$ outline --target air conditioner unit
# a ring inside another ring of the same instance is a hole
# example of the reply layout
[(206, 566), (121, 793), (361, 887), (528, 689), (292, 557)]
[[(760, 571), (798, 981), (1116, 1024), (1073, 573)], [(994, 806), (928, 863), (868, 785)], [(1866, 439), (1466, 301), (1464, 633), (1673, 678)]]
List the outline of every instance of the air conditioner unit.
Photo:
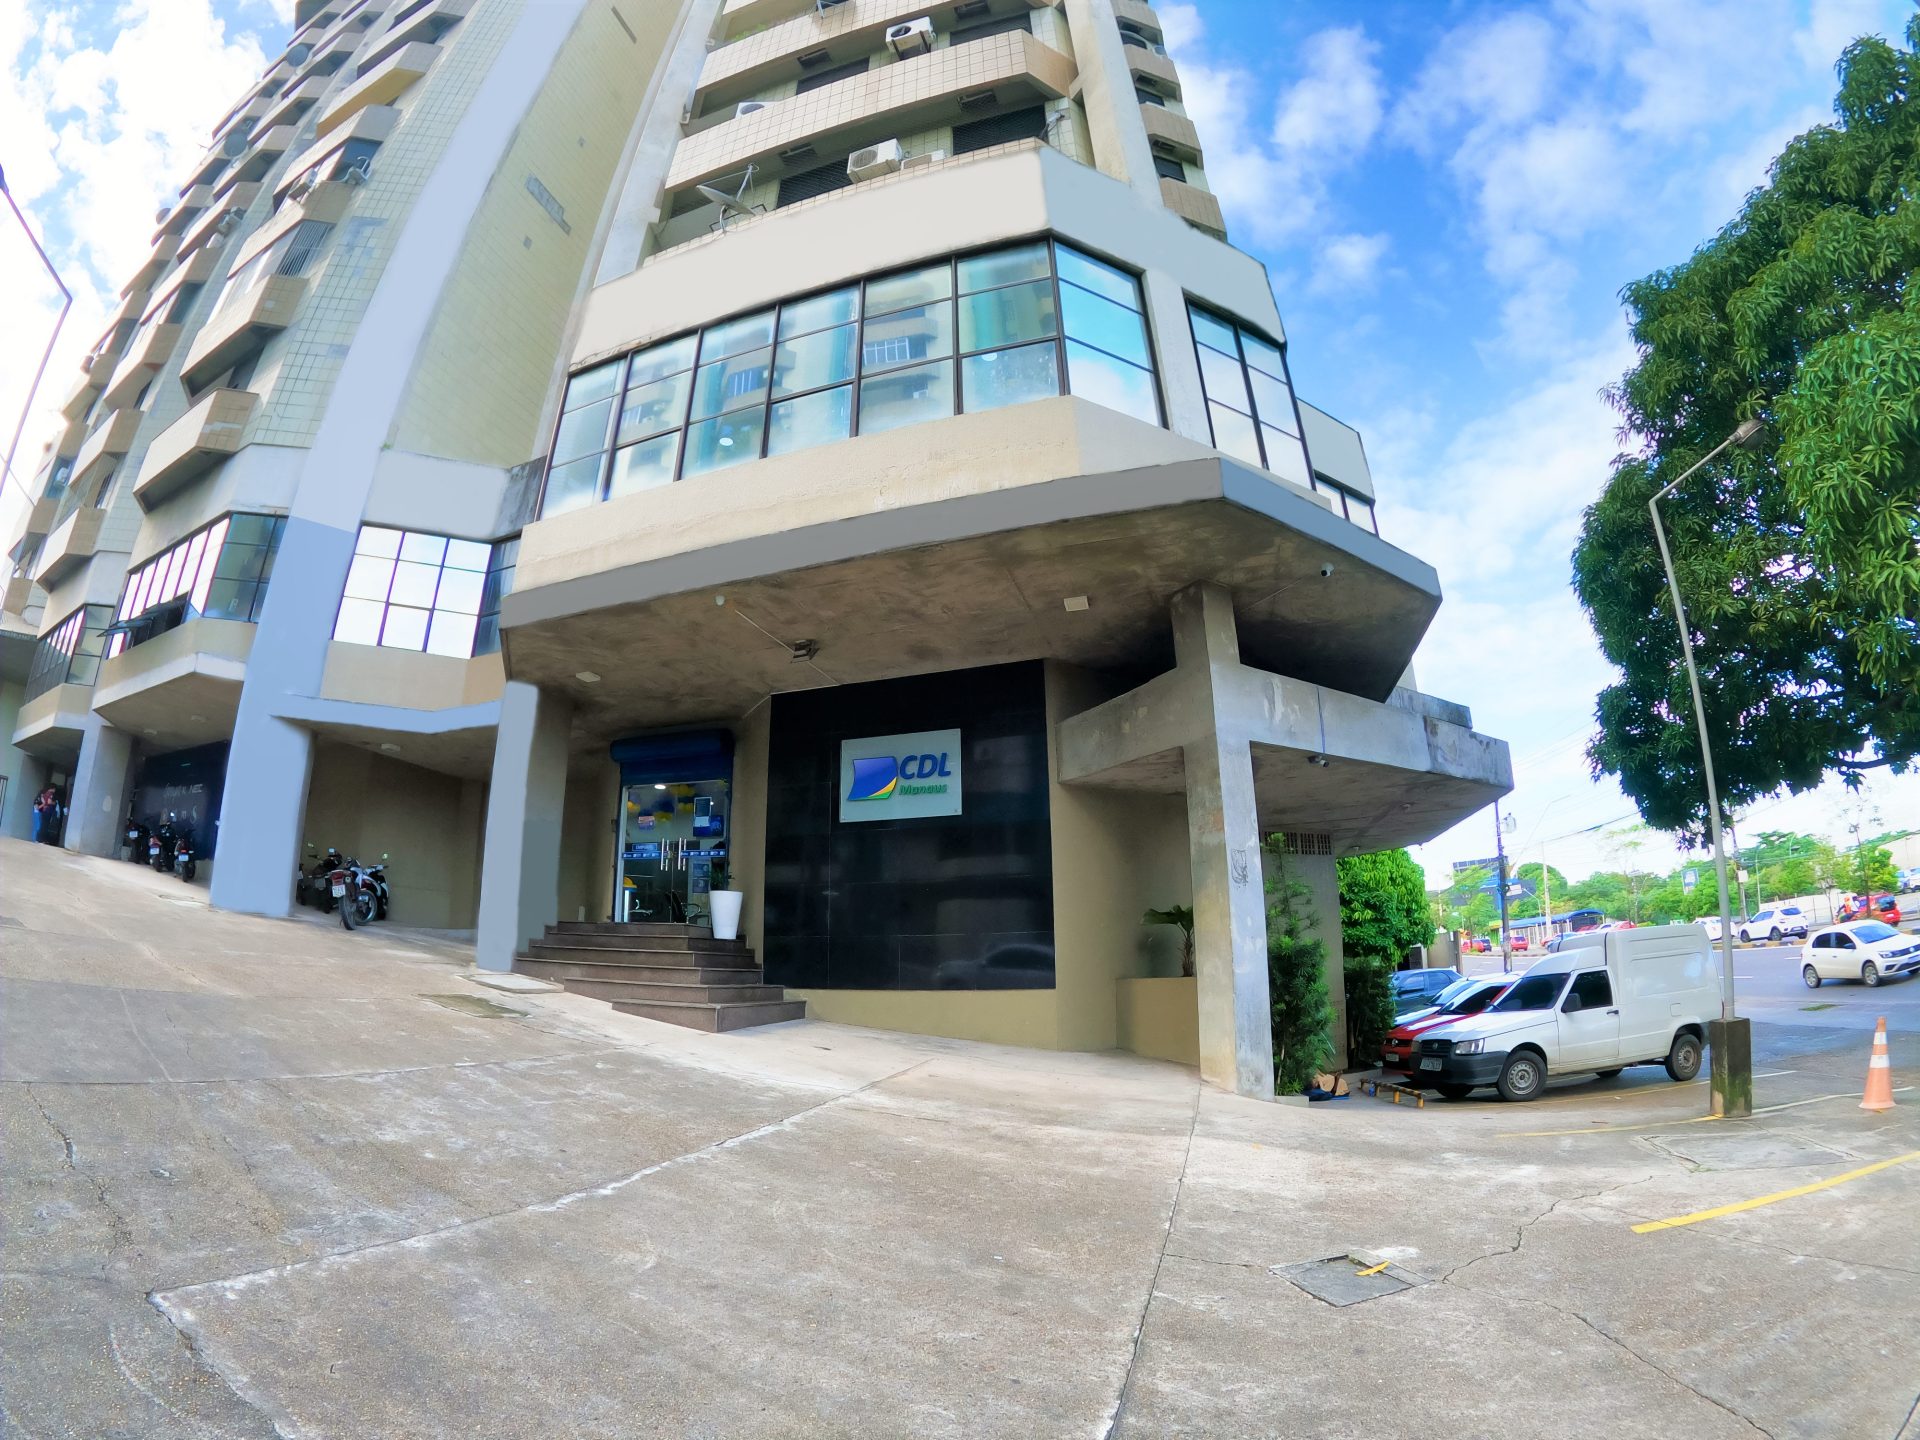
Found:
[(305, 173), (290, 186), (287, 193), (287, 198), (296, 202), (302, 200), (314, 189), (318, 182), (318, 167)]
[(904, 161), (901, 143), (898, 139), (889, 139), (850, 154), (847, 164), (847, 173), (852, 180), (858, 181), (894, 173), (901, 169)]
[(758, 100), (742, 101), (736, 105), (734, 111), (734, 118), (740, 118), (769, 108), (773, 102)]
[(901, 162), (899, 169), (903, 172), (929, 168), (947, 159), (947, 153), (943, 150), (934, 150), (925, 153), (908, 157)]
[(930, 17), (921, 17), (890, 26), (885, 34), (885, 42), (895, 55), (902, 58), (925, 53), (931, 49), (934, 35), (933, 24)]

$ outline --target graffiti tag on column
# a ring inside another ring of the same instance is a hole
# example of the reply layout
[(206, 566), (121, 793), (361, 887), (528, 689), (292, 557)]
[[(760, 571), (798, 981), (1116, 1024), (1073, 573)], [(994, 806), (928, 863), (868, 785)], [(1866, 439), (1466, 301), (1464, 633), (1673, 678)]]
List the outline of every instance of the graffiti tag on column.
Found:
[(1229, 850), (1230, 882), (1237, 886), (1243, 886), (1248, 883), (1251, 871), (1250, 859), (1247, 851), (1243, 848)]

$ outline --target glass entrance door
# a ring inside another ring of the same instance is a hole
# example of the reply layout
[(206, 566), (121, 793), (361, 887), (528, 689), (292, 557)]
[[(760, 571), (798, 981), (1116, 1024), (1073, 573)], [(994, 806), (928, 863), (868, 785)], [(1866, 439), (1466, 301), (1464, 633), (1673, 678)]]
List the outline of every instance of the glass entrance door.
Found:
[(726, 888), (727, 840), (731, 787), (724, 779), (673, 783), (627, 785), (622, 790), (620, 859), (615, 917), (624, 922), (708, 924), (710, 917), (708, 895), (714, 889)]

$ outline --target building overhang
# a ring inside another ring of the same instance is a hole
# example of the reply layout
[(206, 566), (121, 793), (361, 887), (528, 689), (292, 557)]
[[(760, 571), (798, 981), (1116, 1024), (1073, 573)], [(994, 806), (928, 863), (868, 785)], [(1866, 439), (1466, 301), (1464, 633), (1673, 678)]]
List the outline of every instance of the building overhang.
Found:
[(168, 751), (224, 740), (232, 736), (256, 627), (246, 622), (196, 619), (103, 661), (93, 695), (93, 709), (109, 723), (143, 740), (151, 750)]
[(40, 759), (69, 767), (76, 762), (87, 725), (93, 691), (88, 685), (62, 684), (21, 703), (11, 739), (15, 747)]

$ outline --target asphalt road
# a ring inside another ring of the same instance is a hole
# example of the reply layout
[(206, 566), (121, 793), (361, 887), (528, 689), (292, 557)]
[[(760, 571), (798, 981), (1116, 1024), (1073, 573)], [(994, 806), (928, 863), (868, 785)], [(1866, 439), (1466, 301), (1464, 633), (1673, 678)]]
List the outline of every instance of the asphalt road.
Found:
[(1799, 1025), (1871, 1030), (1879, 1017), (1885, 1015), (1890, 1031), (1920, 1032), (1920, 982), (1913, 979), (1890, 980), (1871, 988), (1857, 982), (1825, 980), (1817, 991), (1807, 989), (1801, 977), (1802, 950), (1799, 945), (1736, 949), (1736, 1004), (1741, 1011), (1758, 1021)]

